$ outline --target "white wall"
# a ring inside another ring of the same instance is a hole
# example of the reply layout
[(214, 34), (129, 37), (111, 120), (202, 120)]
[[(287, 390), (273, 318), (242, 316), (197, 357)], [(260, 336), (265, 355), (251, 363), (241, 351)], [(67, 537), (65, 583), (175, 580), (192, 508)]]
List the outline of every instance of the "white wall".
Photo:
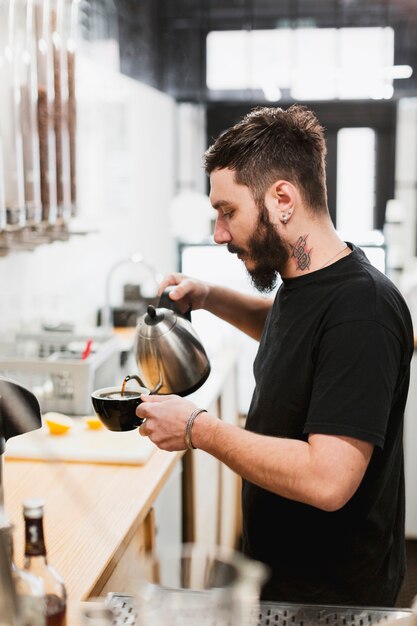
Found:
[(206, 113), (205, 106), (188, 103), (179, 103), (177, 110), (177, 132), (178, 150), (177, 173), (178, 187), (181, 189), (193, 189), (201, 193), (206, 193), (207, 177), (203, 165), (203, 156), (206, 146)]
[(78, 104), (78, 170), (79, 220), (71, 222), (71, 227), (96, 229), (96, 233), (85, 236), (72, 236), (70, 241), (39, 246), (34, 252), (13, 252), (0, 260), (0, 308), (1, 332), (18, 326), (26, 328), (41, 318), (60, 318), (82, 325), (95, 324), (96, 309), (103, 305), (105, 276), (114, 262), (138, 251), (162, 273), (170, 271), (175, 265), (174, 243), (170, 234), (167, 208), (174, 194), (174, 150), (175, 102), (168, 96), (122, 75), (109, 72), (81, 58), (77, 70)]
[[(413, 320), (415, 334), (417, 330), (417, 263), (415, 241), (416, 236), (417, 190), (417, 98), (404, 98), (398, 102), (397, 119), (395, 189), (395, 196), (402, 219), (395, 225), (398, 231), (397, 237), (400, 265), (403, 264), (404, 269), (400, 277), (399, 285), (408, 302)], [(417, 489), (416, 485), (417, 469), (417, 457), (415, 452), (417, 443), (416, 413), (417, 409), (417, 372), (416, 355), (412, 360), (410, 386), (405, 418), (404, 433), (405, 472), (406, 484), (406, 535), (410, 538), (417, 539)]]
[(416, 252), (415, 240), (416, 236), (417, 195), (416, 191), (417, 173), (417, 98), (403, 98), (398, 102), (397, 118), (395, 185), (395, 199), (402, 205), (403, 211), (404, 226), (403, 233), (404, 261), (407, 262), (409, 258), (415, 256)]

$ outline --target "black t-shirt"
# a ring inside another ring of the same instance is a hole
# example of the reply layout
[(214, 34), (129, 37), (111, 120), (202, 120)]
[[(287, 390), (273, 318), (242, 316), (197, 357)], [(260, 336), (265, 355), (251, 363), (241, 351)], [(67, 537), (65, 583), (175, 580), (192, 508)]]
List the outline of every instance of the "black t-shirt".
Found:
[(251, 557), (268, 564), (273, 575), (262, 591), (265, 599), (302, 603), (390, 606), (394, 603), (405, 572), (404, 535), (403, 418), (409, 382), (409, 370), (413, 347), (413, 330), (409, 311), (400, 293), (387, 277), (374, 268), (360, 249), (349, 243), (354, 252), (334, 264), (301, 277), (284, 279), (266, 322), (254, 366), (256, 385), (245, 429), (261, 434), (307, 441), (309, 433), (349, 436), (375, 444), (374, 451), (361, 485), (346, 505), (334, 512), (325, 512), (314, 507), (278, 496), (247, 481), (243, 482), (244, 551)]

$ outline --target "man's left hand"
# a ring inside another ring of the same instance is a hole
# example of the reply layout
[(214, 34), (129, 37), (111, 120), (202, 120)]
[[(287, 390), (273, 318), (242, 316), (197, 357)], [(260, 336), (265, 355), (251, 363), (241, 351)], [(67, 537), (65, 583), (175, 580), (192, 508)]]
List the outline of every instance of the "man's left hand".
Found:
[(151, 395), (141, 395), (142, 403), (136, 408), (136, 415), (142, 419), (147, 420), (139, 427), (139, 435), (146, 436), (161, 449), (171, 451), (177, 451), (186, 449), (186, 445), (184, 437), (186, 426), (188, 419), (192, 413), (197, 408), (194, 403), (179, 396), (175, 395), (167, 395), (163, 396)]

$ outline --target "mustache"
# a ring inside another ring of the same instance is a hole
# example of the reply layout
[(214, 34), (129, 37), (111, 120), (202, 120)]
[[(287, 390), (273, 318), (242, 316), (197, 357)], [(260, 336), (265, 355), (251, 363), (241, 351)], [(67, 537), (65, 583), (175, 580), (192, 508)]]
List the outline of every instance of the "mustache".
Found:
[(233, 245), (234, 244), (227, 244), (227, 251), (233, 254), (242, 254), (245, 252), (244, 249), (241, 248)]

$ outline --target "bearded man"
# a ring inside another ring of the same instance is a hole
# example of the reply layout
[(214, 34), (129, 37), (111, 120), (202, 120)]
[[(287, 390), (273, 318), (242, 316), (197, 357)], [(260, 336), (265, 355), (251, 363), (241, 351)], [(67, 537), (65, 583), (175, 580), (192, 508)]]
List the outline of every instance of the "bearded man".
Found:
[[(283, 280), (274, 299), (248, 295), (173, 273), (160, 286), (176, 285), (170, 295), (184, 310), (204, 308), (260, 341), (254, 368), (256, 385), (244, 430), (225, 423), (178, 396), (145, 396), (136, 413), (146, 420), (139, 431), (162, 448), (175, 451), (194, 446), (214, 456), (243, 477), (243, 550), (248, 556), (268, 564), (271, 575), (263, 590), (263, 599), (301, 603), (393, 606), (405, 572), (404, 511), (405, 507), (402, 436), (414, 335), (405, 300), (388, 278), (373, 267), (358, 246), (342, 241), (333, 227), (327, 205), (324, 131), (312, 112), (296, 104), (285, 111), (280, 108), (257, 108), (218, 138), (205, 154), (206, 170), (210, 176), (212, 204), (217, 213), (214, 240), (239, 256), (261, 293), (273, 289), (279, 274)], [(352, 203), (355, 199), (355, 185), (352, 179)]]

